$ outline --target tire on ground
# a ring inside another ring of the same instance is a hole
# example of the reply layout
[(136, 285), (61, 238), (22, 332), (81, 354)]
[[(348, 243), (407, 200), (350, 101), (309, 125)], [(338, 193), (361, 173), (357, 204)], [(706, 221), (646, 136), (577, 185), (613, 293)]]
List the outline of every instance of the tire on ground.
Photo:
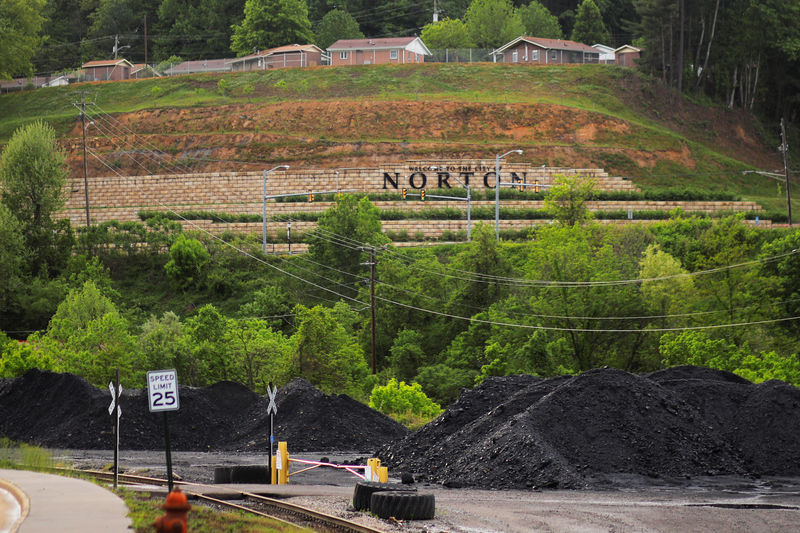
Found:
[(230, 479), (229, 483), (241, 483), (264, 484), (269, 483), (267, 469), (265, 465), (239, 465), (230, 467)]
[(393, 483), (384, 483), (360, 481), (355, 484), (353, 496), (353, 505), (354, 509), (359, 511), (364, 510), (370, 510), (371, 496), (375, 493), (381, 491), (393, 491), (416, 492), (416, 488), (408, 487), (401, 484)]
[(379, 517), (384, 519), (393, 518), (400, 520), (423, 520), (435, 518), (435, 498), (433, 494), (427, 493), (421, 493), (402, 491), (374, 492), (371, 498), (371, 511)]

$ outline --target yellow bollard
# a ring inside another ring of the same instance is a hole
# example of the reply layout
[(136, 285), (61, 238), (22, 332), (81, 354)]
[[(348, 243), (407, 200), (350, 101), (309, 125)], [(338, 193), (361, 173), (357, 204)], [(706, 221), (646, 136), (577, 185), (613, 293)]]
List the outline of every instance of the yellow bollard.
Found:
[(276, 466), (278, 470), (278, 484), (289, 484), (289, 456), (287, 442), (278, 442), (278, 452), (276, 460), (277, 464)]
[(387, 467), (379, 466), (378, 468), (378, 472), (379, 482), (384, 483), (388, 483), (388, 469)]
[(277, 479), (276, 460), (276, 456), (273, 455), (271, 458), (271, 484), (277, 484)]
[(367, 477), (366, 481), (373, 482), (378, 481), (379, 477), (378, 470), (380, 466), (380, 459), (376, 458), (371, 458), (367, 460), (367, 467), (366, 477)]

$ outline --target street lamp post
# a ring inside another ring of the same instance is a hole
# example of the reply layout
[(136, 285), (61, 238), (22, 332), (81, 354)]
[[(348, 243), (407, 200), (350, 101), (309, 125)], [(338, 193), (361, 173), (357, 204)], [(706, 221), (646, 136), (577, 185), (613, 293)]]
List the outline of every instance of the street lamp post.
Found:
[[(465, 183), (458, 179), (455, 175), (451, 175), (452, 178), (465, 187), (467, 195), (466, 199), (467, 203), (467, 236), (468, 242), (471, 241), (471, 189), (469, 185)], [(438, 167), (431, 167), (432, 170), (437, 170)]]
[(262, 224), (262, 251), (265, 255), (266, 253), (267, 223), (266, 210), (267, 193), (266, 184), (267, 174), (280, 169), (288, 169), (290, 165), (280, 165), (268, 170), (263, 170), (263, 201)]
[(521, 154), (524, 152), (520, 149), (516, 149), (507, 152), (501, 155), (496, 155), (495, 175), (496, 173), (495, 198), (495, 224), (496, 240), (499, 241), (499, 194), (501, 179), (500, 180), (499, 161), (512, 153)]

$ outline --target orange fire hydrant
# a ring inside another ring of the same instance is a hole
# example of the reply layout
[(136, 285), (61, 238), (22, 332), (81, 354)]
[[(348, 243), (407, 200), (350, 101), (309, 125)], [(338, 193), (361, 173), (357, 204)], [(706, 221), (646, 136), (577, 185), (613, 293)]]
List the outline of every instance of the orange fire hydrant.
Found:
[(175, 489), (167, 495), (166, 502), (160, 507), (166, 511), (165, 515), (157, 518), (154, 524), (157, 533), (187, 533), (187, 514), (191, 507), (188, 503), (186, 495), (178, 489)]

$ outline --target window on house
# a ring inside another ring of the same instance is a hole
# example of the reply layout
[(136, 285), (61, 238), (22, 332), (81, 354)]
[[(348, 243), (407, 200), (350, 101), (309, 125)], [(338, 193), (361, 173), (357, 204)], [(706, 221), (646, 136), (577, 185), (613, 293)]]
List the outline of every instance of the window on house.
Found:
[(516, 50), (512, 52), (512, 61), (513, 63), (517, 63), (519, 61), (518, 54), (518, 50), (517, 52)]
[(348, 52), (346, 51), (341, 51), (340, 54), (340, 59), (342, 59), (344, 60), (348, 58)]
[(558, 52), (554, 50), (554, 51), (551, 52), (551, 61), (557, 61), (558, 57)]
[(415, 54), (415, 61), (418, 62), (420, 61), (420, 55), (416, 53)]
[(390, 59), (394, 60), (398, 59), (398, 51), (396, 50), (390, 50)]
[(531, 60), (534, 61), (538, 61), (539, 59), (539, 52), (538, 50), (535, 50), (531, 51)]

